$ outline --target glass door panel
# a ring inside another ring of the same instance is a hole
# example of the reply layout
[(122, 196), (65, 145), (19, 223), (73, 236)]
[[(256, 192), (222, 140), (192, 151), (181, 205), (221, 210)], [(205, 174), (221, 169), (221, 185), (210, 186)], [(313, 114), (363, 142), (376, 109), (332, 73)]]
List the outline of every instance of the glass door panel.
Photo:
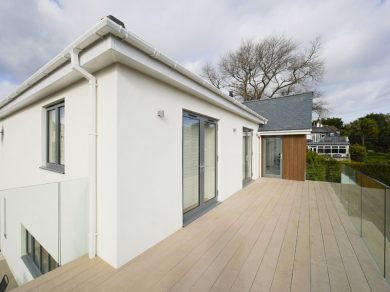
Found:
[(272, 176), (279, 177), (281, 176), (282, 154), (282, 146), (281, 141), (282, 141), (280, 137), (266, 137), (264, 143), (265, 143), (264, 164), (264, 174), (267, 176)]
[(252, 131), (247, 129), (244, 129), (243, 134), (243, 184), (244, 186), (249, 183), (252, 179)]
[(183, 117), (183, 215), (184, 223), (188, 222), (197, 217), (217, 202), (217, 153), (217, 122), (213, 119), (195, 114), (184, 112)]
[(205, 122), (204, 127), (204, 168), (203, 166), (204, 172), (204, 202), (208, 201), (216, 196), (216, 123)]
[(252, 175), (252, 139), (251, 132), (249, 136), (248, 134), (246, 137), (246, 178), (251, 179)]
[(199, 206), (200, 199), (199, 198), (199, 147), (200, 125), (200, 121), (192, 118), (184, 117), (183, 120), (183, 212), (186, 212)]
[(243, 176), (243, 180), (245, 183), (246, 175), (246, 146), (245, 148), (246, 142), (246, 137), (244, 134), (243, 139), (243, 154), (242, 152), (243, 156), (243, 165), (242, 163), (243, 168), (242, 170)]

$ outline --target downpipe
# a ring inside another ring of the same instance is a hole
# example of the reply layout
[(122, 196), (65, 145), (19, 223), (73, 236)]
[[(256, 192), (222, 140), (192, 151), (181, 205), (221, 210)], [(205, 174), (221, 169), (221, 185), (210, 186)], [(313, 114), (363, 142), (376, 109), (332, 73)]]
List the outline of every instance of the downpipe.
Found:
[(89, 258), (93, 258), (96, 257), (97, 251), (97, 81), (96, 77), (80, 66), (79, 54), (79, 50), (75, 49), (70, 50), (71, 64), (73, 70), (81, 74), (84, 78), (88, 80), (89, 84), (90, 108), (90, 115), (89, 138), (90, 142), (89, 173)]

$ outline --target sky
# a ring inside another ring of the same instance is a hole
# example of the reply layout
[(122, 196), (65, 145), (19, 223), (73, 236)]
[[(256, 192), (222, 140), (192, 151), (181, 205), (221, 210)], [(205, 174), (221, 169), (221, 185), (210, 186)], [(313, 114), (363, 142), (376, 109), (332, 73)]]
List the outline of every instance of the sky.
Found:
[(0, 100), (14, 91), (18, 85), (55, 56), (75, 39), (105, 16), (111, 14), (123, 21), (128, 29), (189, 69), (199, 74), (203, 65), (207, 62), (216, 63), (221, 56), (238, 47), (241, 41), (249, 39), (260, 40), (266, 37), (275, 35), (290, 38), (303, 48), (318, 36), (322, 41), (321, 55), (325, 63), (325, 76), (319, 87), (330, 110), (329, 116), (337, 116), (348, 122), (372, 112), (390, 113), (390, 0), (266, 0), (176, 0), (164, 1), (82, 0), (0, 0)]

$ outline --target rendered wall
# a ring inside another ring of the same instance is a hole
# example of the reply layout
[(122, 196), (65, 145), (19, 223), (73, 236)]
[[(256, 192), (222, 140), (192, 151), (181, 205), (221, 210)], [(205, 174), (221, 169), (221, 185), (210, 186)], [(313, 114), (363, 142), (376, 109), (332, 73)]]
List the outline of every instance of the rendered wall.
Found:
[[(0, 144), (0, 235), (1, 249), (16, 279), (19, 284), (31, 279), (31, 275), (21, 259), (24, 249), (22, 226), (26, 227), (31, 233), (54, 258), (64, 264), (88, 252), (88, 178), (89, 174), (90, 114), (89, 86), (87, 81), (83, 79), (78, 82), (0, 121), (0, 127), (4, 127), (5, 134)], [(99, 233), (102, 244), (98, 244), (99, 251), (105, 260), (114, 262), (116, 258), (116, 230), (115, 226), (116, 200), (115, 146), (115, 77), (114, 65), (96, 74), (98, 79), (98, 115), (105, 118), (99, 119), (98, 130), (98, 156), (98, 212), (103, 220), (99, 220), (98, 225)], [(61, 174), (39, 168), (44, 164), (46, 135), (45, 116), (45, 106), (60, 99), (65, 99), (65, 174)], [(58, 188), (62, 191), (61, 204), (61, 223), (59, 227), (58, 200)], [(4, 215), (3, 197), (6, 197), (6, 219)], [(7, 225), (7, 238), (4, 237), (4, 218)]]
[[(117, 136), (118, 178), (117, 192), (118, 196), (118, 244), (117, 267), (121, 265), (182, 227), (182, 121), (183, 109), (218, 119), (218, 179), (219, 201), (223, 200), (242, 188), (242, 150), (243, 144), (242, 137), (243, 127), (253, 129), (256, 134), (258, 125), (217, 107), (161, 82), (121, 65), (118, 72), (118, 109), (117, 123), (119, 136)], [(259, 174), (259, 140), (255, 134), (253, 140), (253, 178), (257, 178)], [(158, 110), (164, 110), (165, 118), (160, 118), (156, 115)]]

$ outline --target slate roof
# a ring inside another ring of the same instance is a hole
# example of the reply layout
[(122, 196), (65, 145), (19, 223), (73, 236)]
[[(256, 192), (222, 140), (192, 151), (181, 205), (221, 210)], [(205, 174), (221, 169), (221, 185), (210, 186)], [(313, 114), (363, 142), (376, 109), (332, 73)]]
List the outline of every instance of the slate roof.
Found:
[(261, 100), (244, 102), (245, 105), (259, 114), (268, 119), (268, 123), (260, 126), (259, 131), (274, 131), (297, 130), (306, 130), (312, 128), (312, 116), (313, 94), (312, 92), (299, 94)]
[(313, 126), (312, 129), (312, 133), (337, 133), (338, 131), (338, 129), (334, 126), (329, 126), (325, 125), (320, 127)]
[(309, 146), (327, 145), (336, 145), (334, 146), (341, 145), (349, 145), (351, 144), (347, 141), (322, 141), (318, 142), (308, 141), (307, 144)]

